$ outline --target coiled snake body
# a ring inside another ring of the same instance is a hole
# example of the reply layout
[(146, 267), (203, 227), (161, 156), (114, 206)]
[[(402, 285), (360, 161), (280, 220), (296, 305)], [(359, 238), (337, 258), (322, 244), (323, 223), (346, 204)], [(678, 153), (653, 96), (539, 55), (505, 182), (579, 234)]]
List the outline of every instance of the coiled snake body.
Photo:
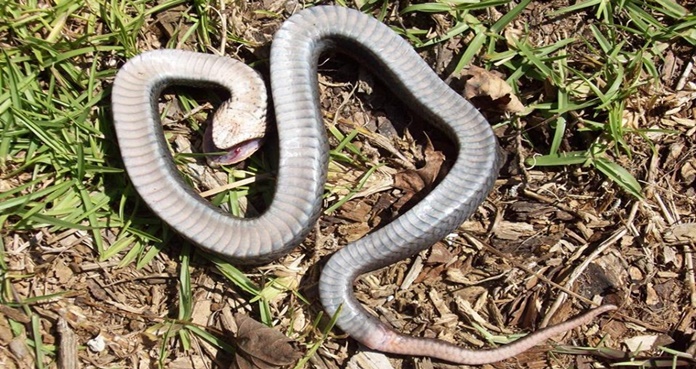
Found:
[(176, 170), (164, 138), (156, 107), (156, 98), (164, 87), (171, 84), (220, 85), (230, 90), (234, 104), (248, 107), (257, 104), (250, 96), (259, 96), (264, 101), (263, 83), (253, 70), (231, 59), (203, 54), (172, 50), (145, 53), (130, 60), (118, 73), (112, 92), (114, 122), (124, 164), (135, 188), (153, 211), (181, 234), (204, 249), (240, 262), (265, 262), (288, 252), (303, 240), (319, 216), (328, 162), (328, 146), (318, 102), (317, 62), (320, 54), (330, 46), (350, 55), (367, 65), (414, 110), (450, 136), (458, 147), (458, 156), (447, 176), (419, 203), (391, 223), (335, 253), (323, 269), (319, 287), (321, 302), (331, 316), (342, 306), (336, 324), (348, 334), (372, 349), (399, 354), (429, 356), (457, 363), (476, 364), (489, 363), (509, 358), (555, 335), (590, 321), (596, 315), (616, 308), (611, 305), (602, 306), (568, 322), (533, 333), (509, 345), (485, 351), (472, 351), (441, 341), (415, 338), (399, 334), (366, 312), (353, 295), (352, 284), (359, 275), (391, 264), (425, 249), (453, 231), (472, 214), (491, 189), (500, 165), (497, 142), (488, 123), (474, 107), (445, 84), (405, 41), (380, 22), (357, 11), (331, 6), (306, 9), (288, 19), (274, 37), (271, 53), (271, 84), (279, 141), (279, 159), (275, 195), (269, 207), (261, 216), (251, 219), (235, 218), (210, 205), (185, 184)]

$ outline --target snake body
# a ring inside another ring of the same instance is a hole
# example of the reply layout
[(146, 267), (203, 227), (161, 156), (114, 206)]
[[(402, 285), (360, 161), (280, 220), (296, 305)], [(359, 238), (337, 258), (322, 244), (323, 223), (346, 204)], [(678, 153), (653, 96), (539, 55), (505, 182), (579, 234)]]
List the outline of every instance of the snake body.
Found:
[(471, 104), (447, 86), (403, 39), (377, 20), (357, 11), (339, 7), (321, 6), (300, 11), (285, 22), (274, 37), (271, 52), (271, 85), (277, 125), (279, 148), (277, 183), (273, 201), (265, 212), (257, 218), (239, 219), (224, 213), (201, 198), (182, 182), (169, 153), (156, 109), (156, 98), (164, 86), (171, 84), (220, 85), (230, 90), (233, 99), (240, 99), (240, 104), (254, 105), (255, 101), (246, 101), (247, 96), (263, 96), (263, 83), (255, 73), (242, 64), (227, 58), (183, 51), (167, 50), (145, 53), (130, 60), (119, 72), (113, 86), (112, 98), (115, 127), (124, 163), (134, 186), (151, 209), (178, 232), (204, 249), (236, 261), (260, 263), (279, 257), (303, 241), (320, 214), (328, 161), (328, 146), (319, 105), (317, 67), (319, 55), (330, 47), (347, 54), (368, 66), (412, 109), (451, 137), (458, 149), (458, 155), (448, 174), (424, 199), (391, 223), (336, 252), (324, 267), (319, 284), (320, 299), (327, 313), (333, 315), (341, 308), (336, 324), (352, 337), (373, 349), (400, 354), (429, 356), (457, 363), (476, 364), (495, 362), (514, 356), (554, 335), (588, 322), (597, 315), (616, 307), (605, 305), (565, 323), (536, 332), (509, 345), (485, 351), (474, 351), (441, 341), (415, 338), (399, 334), (368, 313), (354, 297), (352, 285), (359, 275), (391, 264), (427, 248), (453, 231), (472, 214), (491, 189), (501, 163), (498, 146), (490, 125)]

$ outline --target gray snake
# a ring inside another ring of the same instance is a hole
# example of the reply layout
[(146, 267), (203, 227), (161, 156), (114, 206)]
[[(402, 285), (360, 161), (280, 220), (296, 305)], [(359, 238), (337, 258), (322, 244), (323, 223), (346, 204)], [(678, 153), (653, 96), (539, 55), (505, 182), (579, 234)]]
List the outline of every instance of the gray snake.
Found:
[(134, 186), (151, 209), (178, 232), (202, 248), (237, 262), (266, 262), (288, 252), (304, 240), (320, 214), (328, 161), (328, 143), (319, 106), (317, 67), (319, 55), (329, 47), (348, 54), (368, 66), (413, 110), (451, 137), (458, 149), (458, 155), (449, 172), (435, 188), (416, 205), (387, 225), (337, 251), (325, 265), (319, 283), (320, 300), (327, 313), (333, 316), (341, 306), (336, 325), (355, 339), (372, 349), (399, 354), (428, 356), (456, 363), (479, 364), (494, 362), (512, 357), (550, 337), (588, 322), (597, 315), (617, 307), (605, 305), (564, 323), (535, 332), (511, 344), (490, 350), (474, 351), (441, 341), (410, 337), (398, 333), (368, 313), (353, 296), (353, 282), (361, 274), (381, 268), (418, 253), (452, 232), (472, 214), (492, 188), (501, 162), (496, 138), (484, 117), (467, 101), (447, 86), (404, 40), (380, 22), (360, 12), (339, 7), (323, 6), (303, 10), (287, 20), (273, 37), (270, 61), (271, 87), (278, 131), (279, 155), (276, 188), (273, 200), (265, 212), (256, 218), (240, 219), (226, 214), (197, 195), (181, 178), (171, 158), (157, 112), (156, 99), (164, 87), (171, 84), (222, 85), (243, 106), (245, 97), (263, 86), (255, 72), (228, 58), (174, 50), (149, 52), (133, 58), (121, 68), (113, 85), (112, 102), (115, 128), (124, 164)]

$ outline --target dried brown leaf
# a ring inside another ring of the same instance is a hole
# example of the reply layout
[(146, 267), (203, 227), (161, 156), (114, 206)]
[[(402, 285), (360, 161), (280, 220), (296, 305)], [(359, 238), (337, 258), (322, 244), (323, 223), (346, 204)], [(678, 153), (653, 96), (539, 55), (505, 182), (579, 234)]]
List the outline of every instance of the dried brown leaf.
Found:
[(369, 219), (370, 212), (372, 211), (372, 207), (363, 200), (358, 201), (356, 200), (352, 200), (345, 203), (340, 209), (340, 216), (345, 219), (355, 222), (363, 222)]
[(53, 271), (58, 280), (59, 284), (64, 284), (68, 282), (72, 277), (74, 273), (62, 260), (58, 260), (54, 265)]
[(653, 349), (655, 341), (656, 342), (659, 335), (653, 334), (651, 335), (641, 335), (628, 338), (623, 341), (626, 346), (630, 352), (635, 353), (642, 351), (648, 351)]
[(683, 223), (674, 225), (667, 230), (665, 234), (665, 239), (669, 242), (675, 242), (679, 241), (683, 242), (696, 240), (696, 223)]
[(692, 159), (683, 164), (680, 173), (685, 185), (689, 185), (695, 181), (696, 177), (696, 159)]
[(94, 280), (92, 279), (88, 279), (87, 281), (87, 285), (88, 289), (95, 298), (100, 301), (103, 301), (108, 299), (108, 295), (106, 291)]
[(401, 198), (394, 204), (394, 208), (398, 210), (409, 201), (421, 190), (426, 186), (422, 179), (415, 170), (408, 170), (395, 174), (395, 182), (394, 186), (404, 192)]
[(435, 150), (430, 141), (429, 140), (424, 151), (425, 157), (425, 165), (421, 168), (417, 170), (417, 172), (425, 182), (426, 186), (430, 186), (434, 183), (438, 176), (445, 159), (444, 153)]
[(427, 260), (427, 264), (438, 264), (436, 263), (446, 264), (451, 262), (457, 257), (451, 253), (443, 243), (439, 242), (431, 246), (430, 254)]
[(430, 188), (437, 178), (445, 158), (443, 153), (434, 149), (431, 142), (428, 142), (424, 150), (425, 160), (425, 165), (419, 169), (411, 170), (406, 170), (395, 175), (394, 180), (394, 187), (402, 190), (404, 194), (394, 205), (394, 209), (397, 211), (407, 203), (422, 190), (426, 190)]
[(490, 98), (491, 104), (490, 108), (512, 113), (519, 113), (525, 110), (524, 106), (513, 92), (511, 87), (500, 77), (482, 68), (471, 66), (468, 70), (466, 74), (471, 77), (466, 82), (464, 91), (464, 95), (467, 99), (480, 98), (485, 97)]
[(235, 319), (238, 327), (237, 338), (237, 354), (230, 367), (232, 369), (271, 369), (286, 366), (291, 364), (301, 357), (301, 353), (296, 350), (290, 343), (290, 339), (277, 330), (268, 327), (243, 314), (236, 314)]
[(365, 222), (356, 223), (341, 225), (339, 225), (338, 229), (338, 233), (343, 236), (347, 242), (352, 242), (357, 240), (361, 238), (371, 231), (372, 227), (371, 227)]

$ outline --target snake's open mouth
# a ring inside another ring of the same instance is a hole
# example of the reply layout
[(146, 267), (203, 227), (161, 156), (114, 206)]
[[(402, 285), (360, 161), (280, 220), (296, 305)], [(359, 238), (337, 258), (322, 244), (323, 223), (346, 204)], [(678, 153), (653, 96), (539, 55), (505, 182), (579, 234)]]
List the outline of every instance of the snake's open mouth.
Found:
[(245, 141), (233, 146), (227, 150), (216, 150), (213, 152), (227, 151), (227, 153), (223, 155), (212, 155), (208, 157), (208, 162), (212, 165), (216, 164), (219, 165), (227, 165), (236, 164), (244, 160), (249, 157), (259, 149), (263, 140), (259, 138), (255, 138), (250, 140)]
[[(212, 153), (207, 158), (209, 165), (215, 166), (236, 164), (248, 158), (261, 147), (263, 139), (253, 139), (244, 141), (226, 150), (217, 149), (213, 144), (213, 150), (209, 151), (205, 151)], [(225, 154), (219, 155), (214, 154), (220, 152), (226, 152)]]
[(240, 142), (229, 148), (223, 149), (217, 147), (212, 140), (212, 135), (208, 132), (211, 130), (206, 130), (204, 137), (203, 148), (204, 152), (208, 154), (206, 157), (207, 161), (210, 166), (216, 167), (224, 165), (232, 165), (243, 161), (248, 158), (260, 148), (263, 142), (263, 138), (254, 138)]

